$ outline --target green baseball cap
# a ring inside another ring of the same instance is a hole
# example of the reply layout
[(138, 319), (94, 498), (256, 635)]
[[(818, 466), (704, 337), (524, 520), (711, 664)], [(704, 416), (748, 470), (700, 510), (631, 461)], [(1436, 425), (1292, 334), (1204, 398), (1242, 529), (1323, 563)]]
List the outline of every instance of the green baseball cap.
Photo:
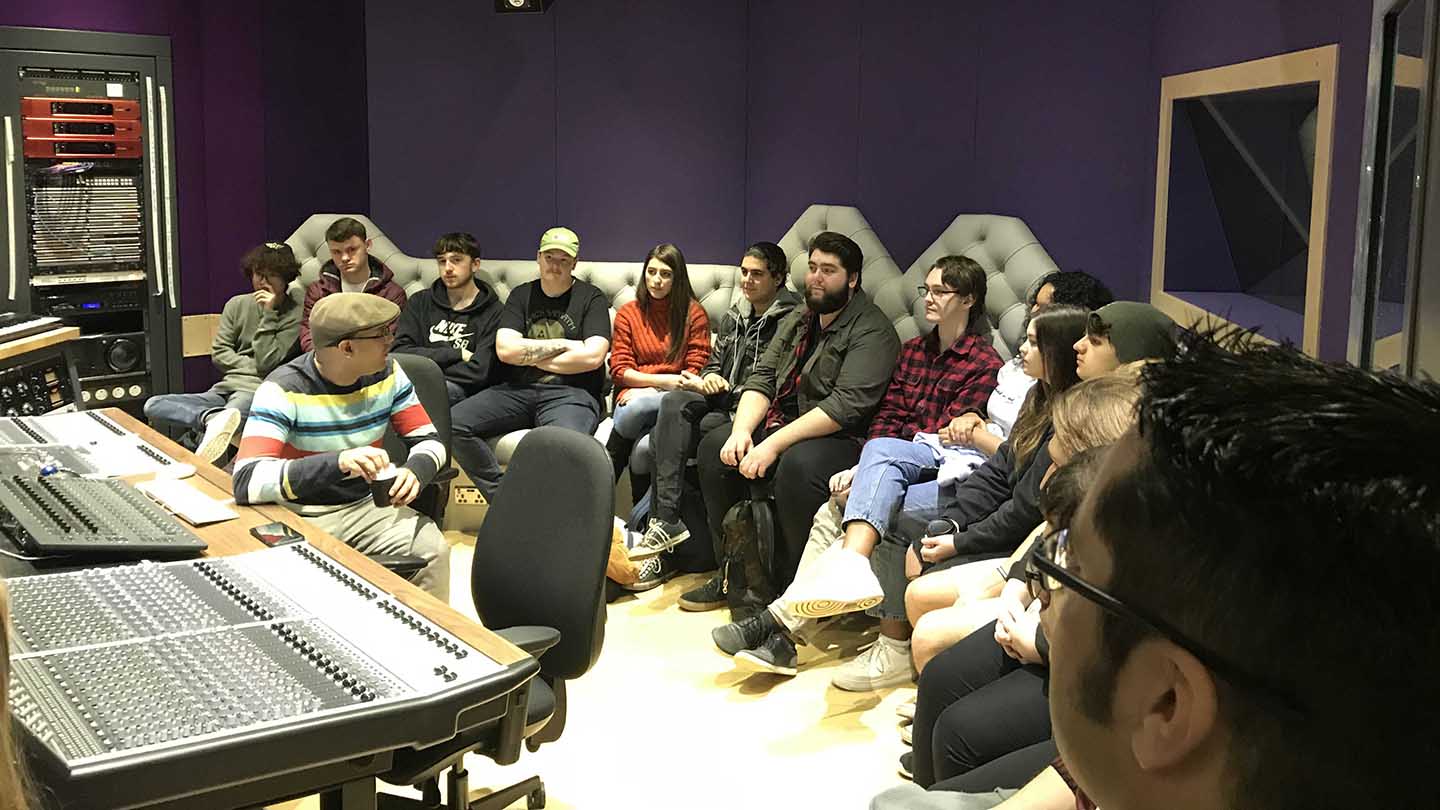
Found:
[(547, 250), (559, 250), (574, 258), (578, 257), (578, 253), (580, 241), (578, 235), (573, 231), (564, 227), (553, 227), (542, 234), (539, 251), (543, 252)]

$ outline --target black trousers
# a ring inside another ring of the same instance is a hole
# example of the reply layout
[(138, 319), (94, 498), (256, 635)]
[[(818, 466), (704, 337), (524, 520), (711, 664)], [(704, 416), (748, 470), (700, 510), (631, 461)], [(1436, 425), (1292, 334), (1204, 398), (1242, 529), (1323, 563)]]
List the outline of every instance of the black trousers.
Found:
[[(798, 442), (783, 452), (766, 476), (773, 482), (777, 527), (774, 573), (776, 587), (783, 590), (793, 579), (816, 512), (829, 497), (829, 478), (835, 473), (853, 466), (858, 462), (861, 444), (850, 437), (827, 436)], [(696, 455), (711, 535), (718, 540), (721, 536), (720, 525), (727, 511), (736, 503), (750, 496), (750, 483), (736, 468), (725, 465), (720, 458), (720, 450), (731, 434), (732, 422), (728, 419), (712, 429), (701, 439)], [(757, 444), (764, 438), (762, 427), (753, 437)]]
[(1047, 699), (1044, 692), (1045, 668), (1021, 664), (1004, 652), (993, 637), (996, 623), (989, 623), (934, 658), (920, 676), (913, 733), (914, 754), (913, 773), (915, 783), (928, 788), (943, 779), (947, 789), (984, 793), (998, 788), (1019, 788), (1047, 766), (1054, 755), (1046, 756), (1037, 768), (1028, 770), (1042, 753), (1013, 757), (1006, 756), (1050, 740), (1051, 730)]
[[(701, 438), (711, 429), (728, 421), (729, 415), (726, 411), (712, 409), (705, 395), (689, 391), (678, 390), (666, 393), (662, 398), (657, 421), (650, 434), (650, 443), (653, 460), (652, 488), (653, 492), (652, 515), (672, 524), (679, 519), (684, 475), (687, 461), (695, 456)], [(697, 420), (691, 420), (698, 410), (704, 412)]]

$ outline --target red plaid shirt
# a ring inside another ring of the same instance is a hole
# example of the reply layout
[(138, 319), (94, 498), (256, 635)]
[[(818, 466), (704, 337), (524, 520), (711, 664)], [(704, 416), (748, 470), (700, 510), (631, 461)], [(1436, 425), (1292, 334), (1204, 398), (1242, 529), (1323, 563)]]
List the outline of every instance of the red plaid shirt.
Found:
[(820, 329), (818, 316), (810, 314), (805, 328), (807, 334), (796, 344), (795, 353), (796, 361), (795, 368), (787, 379), (782, 381), (768, 409), (763, 423), (767, 430), (775, 430), (790, 421), (782, 406), (787, 396), (794, 394), (802, 374), (806, 356)]
[(910, 439), (918, 432), (936, 432), (955, 417), (968, 412), (985, 413), (988, 400), (997, 383), (997, 373), (1003, 363), (985, 336), (966, 334), (943, 351), (939, 350), (938, 330), (933, 330), (927, 335), (912, 339), (903, 344), (891, 382), (872, 421), (868, 438), (887, 437)]

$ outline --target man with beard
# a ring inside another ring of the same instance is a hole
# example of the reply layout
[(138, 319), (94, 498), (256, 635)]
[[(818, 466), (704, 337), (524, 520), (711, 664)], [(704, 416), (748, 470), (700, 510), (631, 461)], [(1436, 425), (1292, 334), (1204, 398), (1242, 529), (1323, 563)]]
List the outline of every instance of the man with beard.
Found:
[(707, 432), (696, 453), (711, 535), (719, 537), (725, 512), (749, 494), (749, 479), (773, 479), (778, 522), (774, 566), (775, 586), (784, 587), (794, 575), (813, 515), (829, 495), (829, 477), (856, 464), (871, 418), (887, 388), (901, 343), (889, 319), (860, 288), (863, 255), (856, 242), (836, 232), (822, 232), (811, 239), (805, 286), (805, 307), (796, 309), (780, 323), (776, 335), (742, 386), (733, 419)]

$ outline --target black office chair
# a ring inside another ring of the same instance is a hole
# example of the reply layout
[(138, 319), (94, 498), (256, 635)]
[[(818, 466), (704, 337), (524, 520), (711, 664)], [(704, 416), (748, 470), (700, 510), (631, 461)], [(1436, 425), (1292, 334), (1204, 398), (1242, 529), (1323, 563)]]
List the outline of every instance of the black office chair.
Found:
[[(397, 352), (391, 355), (413, 385), (417, 396), (436, 429), (439, 439), (446, 448), (447, 459), (450, 453), (452, 432), (450, 406), (443, 373), (437, 365), (427, 357)], [(449, 497), (450, 483), (458, 473), (454, 465), (447, 463), (410, 506), (416, 511), (430, 518), (438, 524), (442, 523)], [(423, 558), (408, 555), (378, 554), (370, 557), (393, 572), (408, 577), (423, 569), (427, 563)], [(382, 441), (385, 449), (393, 461), (400, 464), (408, 455), (408, 448), (392, 428), (387, 428)]]
[[(598, 658), (605, 635), (604, 575), (613, 526), (614, 494), (611, 465), (606, 451), (593, 437), (558, 427), (541, 427), (528, 432), (516, 448), (498, 492), (477, 537), (471, 580), (475, 606), (483, 624), (540, 659), (540, 678), (531, 683), (524, 738), (529, 751), (560, 737), (566, 721), (566, 682), (585, 674)], [(420, 802), (382, 794), (380, 808), (433, 808), (499, 810), (524, 795), (531, 810), (545, 806), (544, 782), (537, 776), (470, 801), (462, 755), (487, 743), (495, 729), (483, 727), (436, 746), (397, 754), (391, 772), (380, 777), (388, 783), (418, 785), (424, 797)], [(439, 774), (448, 768), (446, 804), (440, 804)]]

